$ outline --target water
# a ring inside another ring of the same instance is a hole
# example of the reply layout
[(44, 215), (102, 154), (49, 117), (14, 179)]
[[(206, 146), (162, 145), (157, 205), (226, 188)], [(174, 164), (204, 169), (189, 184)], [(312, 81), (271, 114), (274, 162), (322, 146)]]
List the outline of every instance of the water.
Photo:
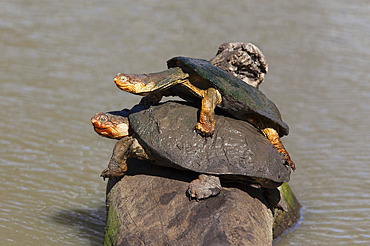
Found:
[(275, 245), (370, 245), (370, 193), (369, 143), (370, 79), (369, 71), (370, 49), (370, 4), (366, 1), (286, 1), (282, 2), (260, 1), (167, 1), (47, 1), (37, 0), (33, 1), (1, 1), (0, 6), (0, 104), (3, 114), (0, 123), (0, 241), (2, 245), (101, 245), (105, 220), (105, 183), (98, 176), (109, 160), (114, 141), (102, 138), (94, 133), (88, 120), (96, 112), (120, 109), (134, 105), (141, 98), (120, 92), (111, 81), (117, 72), (143, 73), (165, 70), (165, 61), (173, 56), (182, 55), (210, 59), (221, 43), (231, 41), (253, 42), (263, 51), (269, 64), (269, 72), (261, 90), (278, 105), (285, 121), (290, 125), (291, 134), (283, 140), (297, 165), (297, 171), (292, 175), (291, 186), (303, 206), (303, 219), (295, 229), (281, 238)]

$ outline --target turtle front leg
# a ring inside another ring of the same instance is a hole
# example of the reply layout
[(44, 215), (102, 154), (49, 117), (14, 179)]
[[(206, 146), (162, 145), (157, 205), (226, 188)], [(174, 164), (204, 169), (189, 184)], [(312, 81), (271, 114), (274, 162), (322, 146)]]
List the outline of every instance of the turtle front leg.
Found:
[(126, 162), (129, 155), (129, 149), (133, 142), (133, 138), (129, 136), (125, 137), (124, 137), (117, 142), (114, 148), (113, 153), (107, 168), (102, 172), (100, 176), (105, 180), (105, 178), (118, 177), (123, 176), (127, 170), (127, 162)]
[(146, 105), (144, 106), (151, 105), (158, 105), (162, 98), (163, 97), (163, 93), (160, 91), (155, 91), (157, 92), (153, 92), (147, 95), (142, 98), (139, 104), (142, 105)]
[(215, 196), (219, 194), (221, 190), (221, 185), (219, 177), (210, 175), (202, 174), (200, 174), (198, 179), (194, 180), (190, 183), (187, 191), (190, 197), (190, 198), (194, 198), (197, 200), (201, 199), (205, 199), (211, 196)]
[(126, 136), (128, 137), (124, 137), (117, 142), (114, 148), (113, 153), (107, 168), (102, 172), (100, 176), (105, 180), (105, 178), (118, 177), (123, 176), (127, 170), (127, 158), (136, 158), (146, 160), (150, 159), (148, 155), (144, 149), (139, 143), (136, 138), (130, 136)]
[(212, 136), (215, 130), (215, 126), (216, 120), (215, 121), (214, 111), (217, 105), (221, 103), (222, 99), (221, 95), (218, 90), (217, 90), (213, 88), (210, 88), (204, 92), (203, 96), (201, 109), (200, 114), (199, 121), (196, 126), (196, 131), (202, 135), (207, 137), (208, 136)]
[(161, 100), (163, 97), (174, 96), (174, 95), (171, 89), (166, 89), (168, 90), (164, 90), (154, 91), (148, 94), (142, 98), (139, 104), (142, 105), (147, 106), (154, 105), (158, 105)]
[(268, 138), (271, 143), (272, 143), (279, 153), (283, 153), (285, 158), (286, 163), (294, 170), (296, 169), (294, 162), (291, 159), (289, 154), (282, 143), (278, 134), (276, 130), (272, 128), (264, 128), (263, 130), (262, 128), (262, 133)]
[(218, 90), (214, 88), (210, 88), (206, 90), (199, 89), (199, 88), (193, 85), (189, 81), (185, 81), (182, 85), (186, 86), (195, 93), (202, 98), (202, 102), (200, 114), (199, 121), (196, 126), (196, 131), (200, 134), (207, 137), (212, 136), (215, 130), (215, 126), (216, 120), (215, 121), (214, 111), (217, 105), (221, 103), (222, 97)]

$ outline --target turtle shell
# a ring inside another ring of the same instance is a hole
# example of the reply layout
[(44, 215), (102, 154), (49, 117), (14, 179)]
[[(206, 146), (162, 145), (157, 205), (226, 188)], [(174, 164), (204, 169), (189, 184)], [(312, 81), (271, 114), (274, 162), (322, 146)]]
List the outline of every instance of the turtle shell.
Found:
[(157, 106), (153, 106), (145, 110), (129, 115), (130, 126), (133, 131), (133, 135), (150, 154), (155, 164), (179, 169), (183, 169), (206, 174), (220, 175), (233, 180), (247, 180), (261, 184), (263, 187), (274, 188), (289, 180), (291, 170), (285, 166), (283, 157), (263, 135), (254, 127), (245, 121), (235, 119), (216, 114), (216, 129), (212, 137), (205, 138), (196, 133), (194, 129), (198, 108), (177, 102), (167, 102)]
[(221, 94), (223, 99), (219, 107), (239, 119), (248, 121), (259, 129), (269, 127), (274, 128), (278, 132), (280, 136), (288, 135), (289, 131), (288, 125), (282, 121), (281, 115), (275, 104), (271, 101), (259, 90), (220, 68), (213, 66), (208, 60), (183, 57), (175, 57), (167, 61), (168, 67), (181, 67), (185, 72), (190, 74), (195, 73), (211, 83)]

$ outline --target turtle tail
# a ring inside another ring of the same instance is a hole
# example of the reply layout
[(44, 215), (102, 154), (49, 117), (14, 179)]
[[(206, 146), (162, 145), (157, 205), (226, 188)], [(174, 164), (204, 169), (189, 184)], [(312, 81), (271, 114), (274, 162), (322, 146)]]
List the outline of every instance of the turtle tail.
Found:
[(262, 133), (268, 138), (271, 143), (272, 143), (279, 153), (283, 153), (285, 158), (286, 163), (294, 170), (296, 170), (295, 164), (294, 163), (291, 159), (289, 154), (286, 150), (282, 142), (281, 141), (279, 136), (276, 130), (272, 128), (264, 128), (263, 130), (262, 128)]

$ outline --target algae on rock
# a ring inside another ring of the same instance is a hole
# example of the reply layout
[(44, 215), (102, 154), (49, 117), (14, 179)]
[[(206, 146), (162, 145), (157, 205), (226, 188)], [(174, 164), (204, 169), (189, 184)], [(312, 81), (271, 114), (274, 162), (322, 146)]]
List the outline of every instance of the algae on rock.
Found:
[[(104, 244), (102, 245), (107, 246), (116, 245), (118, 237), (119, 237), (119, 228), (120, 224), (119, 219), (117, 216), (117, 213), (113, 204), (107, 203), (107, 217), (104, 235)], [(115, 194), (113, 193), (112, 192), (111, 196)]]
[(279, 187), (280, 193), (281, 193), (283, 198), (286, 203), (288, 211), (286, 212), (279, 210), (275, 209), (274, 213), (273, 234), (274, 239), (275, 239), (283, 234), (283, 232), (290, 228), (299, 220), (300, 216), (300, 210), (301, 206), (299, 202), (292, 191), (288, 183), (285, 183)]

